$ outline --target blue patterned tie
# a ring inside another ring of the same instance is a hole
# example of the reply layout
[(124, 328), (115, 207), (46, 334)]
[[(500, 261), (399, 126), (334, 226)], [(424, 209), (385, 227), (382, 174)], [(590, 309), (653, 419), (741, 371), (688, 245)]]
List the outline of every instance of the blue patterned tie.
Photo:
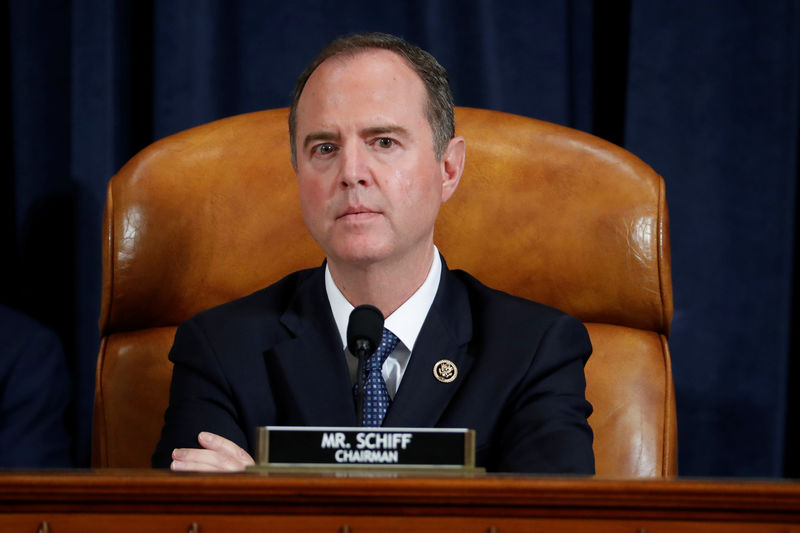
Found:
[(399, 340), (392, 332), (384, 327), (380, 344), (377, 349), (366, 361), (364, 365), (364, 392), (362, 425), (370, 427), (380, 427), (390, 403), (387, 387), (382, 375), (382, 366), (389, 354), (393, 352)]

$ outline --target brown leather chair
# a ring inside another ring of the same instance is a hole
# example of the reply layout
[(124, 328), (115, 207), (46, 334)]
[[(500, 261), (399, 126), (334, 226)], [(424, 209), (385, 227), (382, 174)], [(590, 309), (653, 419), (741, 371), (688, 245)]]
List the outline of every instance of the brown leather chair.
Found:
[[(586, 368), (598, 476), (657, 477), (677, 472), (675, 403), (667, 338), (673, 311), (667, 213), (663, 179), (642, 161), (620, 148), (588, 134), (533, 119), (486, 110), (459, 108), (456, 115), (458, 134), (467, 138), (467, 165), (458, 191), (442, 210), (436, 227), (436, 242), (451, 268), (463, 268), (491, 286), (563, 309), (585, 321), (595, 349)], [(299, 211), (295, 178), (290, 163), (285, 108), (233, 116), (161, 139), (137, 155), (110, 181), (104, 220), (102, 311), (99, 323), (102, 339), (97, 368), (92, 463), (97, 467), (146, 467), (159, 435), (172, 371), (167, 356), (177, 325), (199, 311), (253, 292), (300, 268), (320, 265), (323, 255), (306, 231)]]

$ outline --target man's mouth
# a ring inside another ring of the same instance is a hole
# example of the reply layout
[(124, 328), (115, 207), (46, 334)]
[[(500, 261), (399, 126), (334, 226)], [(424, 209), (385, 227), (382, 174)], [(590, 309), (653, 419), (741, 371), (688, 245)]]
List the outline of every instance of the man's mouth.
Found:
[(341, 219), (345, 219), (356, 220), (379, 214), (380, 212), (376, 210), (366, 207), (362, 206), (350, 206), (342, 213), (336, 218)]

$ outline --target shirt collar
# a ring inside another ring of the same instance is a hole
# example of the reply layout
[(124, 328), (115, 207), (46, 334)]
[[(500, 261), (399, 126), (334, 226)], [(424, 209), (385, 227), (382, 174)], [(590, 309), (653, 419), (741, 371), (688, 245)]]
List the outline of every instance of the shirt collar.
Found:
[[(386, 319), (384, 326), (395, 334), (411, 352), (437, 292), (440, 280), (442, 267), (438, 249), (434, 246), (433, 256), (428, 274), (422, 285), (417, 291)], [(325, 286), (330, 306), (342, 340), (343, 350), (347, 345), (347, 338), (346, 333), (350, 314), (354, 307), (339, 290), (332, 278), (328, 265), (326, 263), (325, 274)]]

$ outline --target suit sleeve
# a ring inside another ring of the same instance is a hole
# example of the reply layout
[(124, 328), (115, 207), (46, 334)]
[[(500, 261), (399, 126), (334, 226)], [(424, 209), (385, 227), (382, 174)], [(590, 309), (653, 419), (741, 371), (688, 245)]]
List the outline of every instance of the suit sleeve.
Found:
[(584, 365), (592, 350), (588, 334), (580, 321), (568, 315), (562, 315), (548, 328), (537, 347), (530, 366), (513, 395), (513, 400), (505, 420), (501, 426), (495, 456), (497, 463), (490, 469), (503, 472), (594, 474), (593, 433), (587, 421), (592, 409), (585, 397)]
[(171, 462), (171, 454), (174, 448), (199, 448), (197, 437), (201, 431), (209, 431), (228, 438), (244, 449), (248, 449), (247, 438), (237, 421), (237, 412), (235, 396), (222, 368), (217, 350), (196, 320), (191, 320), (179, 326), (169, 358), (174, 363), (170, 392), (169, 406), (165, 414), (165, 422), (160, 439), (152, 459), (153, 466), (157, 468), (168, 468)]

